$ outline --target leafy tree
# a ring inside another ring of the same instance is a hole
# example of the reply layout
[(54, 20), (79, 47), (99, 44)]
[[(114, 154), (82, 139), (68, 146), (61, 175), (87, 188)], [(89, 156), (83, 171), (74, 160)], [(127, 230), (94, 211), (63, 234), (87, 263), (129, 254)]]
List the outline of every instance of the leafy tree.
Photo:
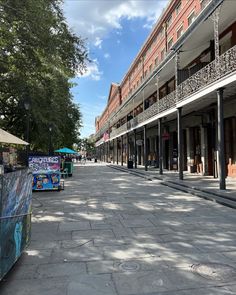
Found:
[(0, 0), (0, 117), (0, 126), (23, 138), (26, 128), (26, 118), (27, 114), (23, 106), (26, 100), (30, 102), (30, 142), (32, 148), (44, 151), (48, 151), (49, 133), (49, 124), (53, 129), (52, 134), (54, 147), (66, 146), (71, 147), (74, 142), (78, 141), (79, 129), (81, 125), (81, 115), (79, 107), (73, 101), (69, 90), (72, 86), (70, 79), (78, 73), (83, 71), (88, 58), (85, 42), (82, 38), (75, 35), (68, 28), (61, 9), (62, 2), (58, 0)]
[(87, 155), (93, 156), (94, 154), (95, 156), (95, 142), (93, 138), (82, 138), (84, 139), (80, 139), (78, 143), (78, 149), (81, 151), (85, 151)]

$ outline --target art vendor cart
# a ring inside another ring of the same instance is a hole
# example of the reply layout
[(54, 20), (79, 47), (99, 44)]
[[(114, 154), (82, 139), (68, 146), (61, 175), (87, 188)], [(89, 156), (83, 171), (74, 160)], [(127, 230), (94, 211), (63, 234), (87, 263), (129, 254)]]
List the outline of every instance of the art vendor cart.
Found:
[(60, 163), (60, 157), (58, 156), (30, 156), (29, 159), (29, 167), (31, 170), (33, 174), (32, 188), (36, 191), (51, 190), (59, 190), (63, 188), (65, 188), (64, 187), (61, 182)]
[[(10, 270), (30, 242), (31, 226), (31, 211), (32, 189), (32, 174), (28, 168), (18, 167), (12, 166), (15, 164), (11, 156), (13, 156), (10, 151), (9, 153), (5, 152), (4, 157), (1, 153), (1, 159), (5, 160), (1, 163), (0, 180), (0, 281), (4, 276)], [(28, 145), (28, 143), (7, 132), (4, 130), (0, 129), (0, 143), (4, 143), (5, 146), (13, 144), (16, 145)], [(9, 169), (5, 169), (5, 165), (12, 168), (12, 172), (4, 173), (5, 170), (9, 172)], [(4, 161), (9, 158), (9, 163)], [(9, 157), (5, 156), (9, 155)]]
[(8, 271), (9, 271), (20, 256), (23, 251), (28, 245), (30, 241), (31, 225), (31, 211), (32, 189), (31, 182), (32, 184), (32, 173), (27, 169), (24, 169), (0, 175), (0, 247), (0, 281)]

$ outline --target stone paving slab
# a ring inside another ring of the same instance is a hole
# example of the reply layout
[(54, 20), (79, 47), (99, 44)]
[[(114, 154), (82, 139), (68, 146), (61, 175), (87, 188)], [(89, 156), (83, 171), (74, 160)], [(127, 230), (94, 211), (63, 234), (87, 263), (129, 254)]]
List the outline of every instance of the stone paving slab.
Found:
[(114, 284), (111, 278), (111, 275), (107, 274), (103, 274), (105, 275), (87, 275), (79, 276), (76, 280), (69, 283), (68, 288), (67, 295), (76, 295), (80, 294), (87, 295), (116, 295), (117, 293), (115, 289)]

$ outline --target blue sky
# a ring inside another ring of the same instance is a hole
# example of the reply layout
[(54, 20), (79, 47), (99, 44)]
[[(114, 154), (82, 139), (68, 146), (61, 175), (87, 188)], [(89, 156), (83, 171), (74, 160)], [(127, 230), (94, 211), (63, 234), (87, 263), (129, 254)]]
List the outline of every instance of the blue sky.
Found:
[(92, 62), (88, 66), (87, 72), (81, 77), (76, 77), (73, 81), (78, 85), (71, 89), (75, 102), (80, 104), (83, 120), (83, 127), (81, 130), (81, 136), (86, 137), (95, 132), (95, 117), (101, 114), (106, 105), (110, 87), (112, 82), (120, 82), (127, 71), (131, 63), (140, 49), (142, 45), (151, 31), (153, 25), (161, 13), (167, 2), (166, 0), (125, 0), (66, 0), (63, 7), (68, 24), (75, 33), (83, 38), (87, 38), (87, 44)]

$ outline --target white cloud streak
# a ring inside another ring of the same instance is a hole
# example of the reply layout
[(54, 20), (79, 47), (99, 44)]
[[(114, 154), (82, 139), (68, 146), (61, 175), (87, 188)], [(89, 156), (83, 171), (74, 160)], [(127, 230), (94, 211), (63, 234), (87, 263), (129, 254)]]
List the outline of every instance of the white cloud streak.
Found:
[(99, 48), (101, 48), (104, 37), (113, 29), (122, 30), (121, 19), (129, 19), (142, 18), (146, 21), (145, 27), (151, 27), (157, 19), (164, 7), (166, 6), (167, 0), (143, 0), (138, 1), (132, 0), (116, 0), (102, 1), (98, 0), (94, 1), (85, 0), (79, 1), (74, 1), (66, 0), (63, 7), (68, 23), (77, 34), (85, 38), (87, 38), (90, 43)]
[(101, 80), (101, 78), (103, 74), (103, 72), (99, 70), (99, 64), (96, 58), (92, 61), (87, 66), (87, 68), (85, 72), (81, 75), (79, 73), (78, 77), (83, 78), (91, 78), (89, 79), (97, 81)]

